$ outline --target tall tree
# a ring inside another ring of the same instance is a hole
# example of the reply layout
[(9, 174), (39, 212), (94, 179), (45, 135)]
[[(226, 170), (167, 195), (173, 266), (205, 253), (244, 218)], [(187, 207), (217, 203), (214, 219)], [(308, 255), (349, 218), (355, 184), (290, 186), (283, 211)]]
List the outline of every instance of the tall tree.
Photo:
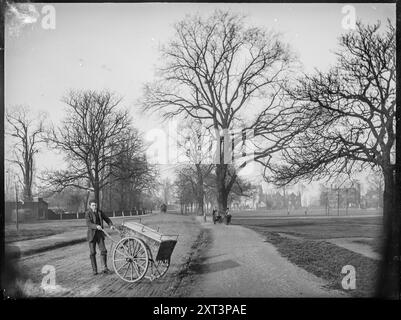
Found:
[(149, 164), (145, 155), (145, 150), (142, 139), (136, 130), (131, 130), (130, 134), (130, 138), (116, 149), (115, 156), (106, 168), (104, 174), (111, 173), (108, 177), (110, 181), (106, 191), (102, 198), (104, 204), (108, 200), (110, 211), (117, 206), (121, 210), (130, 210), (141, 207), (140, 199), (143, 192), (147, 192), (152, 193), (156, 187), (156, 172), (155, 167)]
[(172, 183), (169, 178), (166, 178), (162, 180), (160, 184), (161, 192), (161, 197), (166, 205), (171, 204), (172, 200)]
[[(175, 38), (162, 49), (164, 65), (159, 69), (159, 79), (152, 84), (146, 85), (143, 103), (144, 110), (161, 111), (165, 119), (182, 116), (201, 120), (207, 128), (213, 128), (216, 142), (215, 165), (218, 209), (222, 211), (227, 207), (228, 195), (237, 177), (238, 172), (228, 175), (228, 166), (233, 160), (232, 147), (243, 143), (243, 133), (233, 140), (230, 131), (248, 128), (261, 137), (269, 136), (270, 140), (256, 157), (267, 157), (278, 148), (277, 144), (283, 144), (286, 140), (278, 137), (285, 124), (284, 117), (278, 110), (282, 99), (281, 90), (291, 59), (288, 48), (281, 42), (277, 34), (254, 27), (246, 27), (242, 16), (217, 10), (211, 17), (190, 16), (175, 25)], [(257, 110), (257, 106), (263, 104), (263, 110), (254, 121), (249, 121), (249, 108), (253, 105), (253, 110)], [(245, 167), (246, 161), (238, 164), (239, 168)], [(244, 109), (248, 110), (248, 115), (244, 114)]]
[(11, 147), (11, 157), (7, 160), (11, 163), (17, 165), (21, 173), (22, 178), (20, 182), (23, 186), (23, 199), (26, 201), (32, 201), (32, 189), (34, 174), (34, 162), (35, 156), (39, 151), (39, 146), (43, 139), (42, 135), (45, 129), (44, 125), (45, 119), (45, 115), (42, 113), (38, 115), (33, 115), (30, 111), (29, 107), (25, 106), (15, 106), (8, 109), (6, 112), (7, 127), (6, 134), (11, 137), (10, 141)]
[(204, 209), (205, 195), (205, 185), (204, 181), (210, 174), (214, 168), (214, 164), (209, 162), (213, 156), (211, 153), (211, 147), (209, 138), (208, 129), (202, 126), (202, 122), (198, 119), (192, 119), (185, 123), (179, 130), (181, 133), (178, 138), (178, 147), (179, 157), (183, 157), (186, 161), (186, 165), (177, 167), (177, 171), (183, 175), (187, 175), (190, 179), (195, 181), (195, 190), (192, 190), (196, 196), (196, 201), (198, 205), (198, 213), (203, 215), (206, 220), (206, 213)]
[[(114, 171), (108, 169), (118, 167), (118, 156), (128, 151), (121, 146), (128, 146), (135, 148), (136, 144), (130, 143), (132, 132), (128, 111), (117, 109), (121, 99), (109, 91), (99, 91), (84, 90), (80, 91), (71, 91), (63, 98), (63, 102), (67, 105), (66, 116), (58, 128), (51, 127), (46, 138), (49, 145), (64, 152), (69, 167), (65, 170), (58, 170), (54, 172), (46, 172), (44, 178), (51, 187), (58, 191), (70, 186), (94, 192), (95, 199), (99, 205), (101, 190), (111, 182), (110, 178)], [(126, 175), (135, 174), (135, 170), (130, 170)]]
[(184, 214), (184, 208), (187, 214), (187, 206), (192, 205), (198, 201), (198, 184), (196, 180), (196, 176), (194, 176), (194, 169), (190, 164), (185, 166), (181, 166), (177, 171), (177, 177), (174, 183), (175, 194), (180, 204), (181, 210), (181, 214)]
[(328, 73), (318, 72), (313, 75), (306, 75), (290, 93), (296, 104), (296, 109), (303, 121), (297, 123), (305, 129), (292, 141), (291, 148), (286, 149), (282, 156), (287, 164), (276, 167), (275, 178), (278, 183), (285, 184), (304, 178), (320, 178), (343, 173), (350, 174), (368, 167), (374, 167), (382, 172), (384, 179), (384, 207), (383, 211), (385, 234), (387, 244), (385, 250), (385, 263), (379, 294), (387, 296), (397, 291), (398, 283), (395, 279), (397, 272), (397, 262), (393, 259), (399, 252), (400, 215), (396, 208), (399, 195), (395, 194), (395, 140), (396, 72), (395, 29), (389, 20), (385, 30), (380, 30), (380, 23), (365, 25), (359, 22), (355, 31), (343, 35), (340, 39), (340, 49), (337, 53), (337, 63)]

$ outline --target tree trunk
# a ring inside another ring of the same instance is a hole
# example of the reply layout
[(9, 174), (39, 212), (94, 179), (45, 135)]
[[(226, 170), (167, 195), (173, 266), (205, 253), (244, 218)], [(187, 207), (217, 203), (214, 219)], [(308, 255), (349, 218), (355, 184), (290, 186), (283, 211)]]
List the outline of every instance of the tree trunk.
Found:
[(97, 208), (101, 209), (100, 208), (100, 190), (98, 185), (95, 185), (94, 188), (94, 195), (97, 206)]
[(217, 192), (217, 198), (218, 210), (220, 214), (224, 214), (225, 211), (227, 207), (228, 199), (228, 193), (225, 188), (224, 183), (218, 183)]
[(119, 206), (118, 206), (120, 211), (123, 211), (125, 209), (124, 206), (125, 195), (124, 194), (124, 189), (123, 182), (121, 182), (120, 187), (120, 201)]
[(90, 194), (90, 189), (89, 191), (90, 185), (89, 181), (87, 184), (88, 190), (87, 190), (85, 199), (86, 199), (84, 207), (85, 211), (85, 213), (88, 209)]
[(24, 180), (23, 197), (24, 201), (32, 201), (33, 197), (32, 196), (32, 179), (30, 175), (31, 175), (31, 169), (28, 167), (27, 166), (25, 170), (26, 172), (24, 176)]
[(224, 164), (217, 164), (216, 167), (216, 176), (217, 196), (217, 200), (218, 212), (222, 215), (225, 211), (227, 204), (228, 193), (226, 192), (225, 183), (225, 178), (224, 173), (226, 165)]
[(399, 196), (395, 191), (396, 186), (392, 170), (385, 170), (384, 175), (383, 213), (383, 251), (383, 260), (382, 260), (379, 272), (378, 290), (377, 295), (382, 298), (399, 298), (400, 288), (399, 266), (400, 262), (399, 246), (400, 236), (400, 213), (397, 209), (398, 206), (397, 201)]
[(200, 215), (204, 215), (205, 211), (204, 210), (204, 193), (205, 195), (203, 181), (203, 176), (200, 164), (196, 164), (197, 176), (197, 187), (198, 191), (197, 194), (198, 210), (198, 214)]

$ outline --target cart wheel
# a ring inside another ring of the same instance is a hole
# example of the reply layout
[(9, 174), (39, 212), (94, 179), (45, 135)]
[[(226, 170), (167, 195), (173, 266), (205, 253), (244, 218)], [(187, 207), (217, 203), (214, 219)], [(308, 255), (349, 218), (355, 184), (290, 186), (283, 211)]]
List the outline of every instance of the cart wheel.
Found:
[(143, 278), (147, 271), (148, 267), (148, 255), (146, 247), (144, 243), (140, 240), (136, 238), (132, 237), (127, 237), (120, 240), (116, 245), (113, 252), (113, 266), (116, 273), (121, 279), (127, 282), (132, 283), (136, 282)]
[(163, 260), (158, 260), (151, 262), (150, 267), (150, 272), (151, 278), (152, 280), (157, 279), (163, 277), (166, 273), (170, 265), (170, 258)]

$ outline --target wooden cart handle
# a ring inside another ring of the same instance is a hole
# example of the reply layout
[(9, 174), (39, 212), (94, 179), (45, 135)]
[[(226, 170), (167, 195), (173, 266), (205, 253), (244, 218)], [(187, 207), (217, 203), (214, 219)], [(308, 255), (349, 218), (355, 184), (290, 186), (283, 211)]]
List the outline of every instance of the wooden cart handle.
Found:
[[(101, 231), (113, 242), (117, 242), (110, 236), (111, 235), (107, 232), (102, 228)], [(117, 228), (113, 229), (116, 230), (119, 234), (121, 237), (121, 233)]]

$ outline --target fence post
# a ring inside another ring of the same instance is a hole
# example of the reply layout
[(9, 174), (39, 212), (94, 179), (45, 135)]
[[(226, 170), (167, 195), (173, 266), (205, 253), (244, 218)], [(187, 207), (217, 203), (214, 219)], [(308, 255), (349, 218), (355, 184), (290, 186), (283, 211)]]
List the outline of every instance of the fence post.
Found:
[(77, 210), (76, 215), (77, 219), (79, 219), (79, 214)]
[(122, 215), (124, 218), (124, 211), (122, 211)]
[(115, 211), (113, 209), (113, 217), (115, 217)]
[(60, 216), (60, 220), (62, 220), (62, 217), (63, 213), (61, 211)]

